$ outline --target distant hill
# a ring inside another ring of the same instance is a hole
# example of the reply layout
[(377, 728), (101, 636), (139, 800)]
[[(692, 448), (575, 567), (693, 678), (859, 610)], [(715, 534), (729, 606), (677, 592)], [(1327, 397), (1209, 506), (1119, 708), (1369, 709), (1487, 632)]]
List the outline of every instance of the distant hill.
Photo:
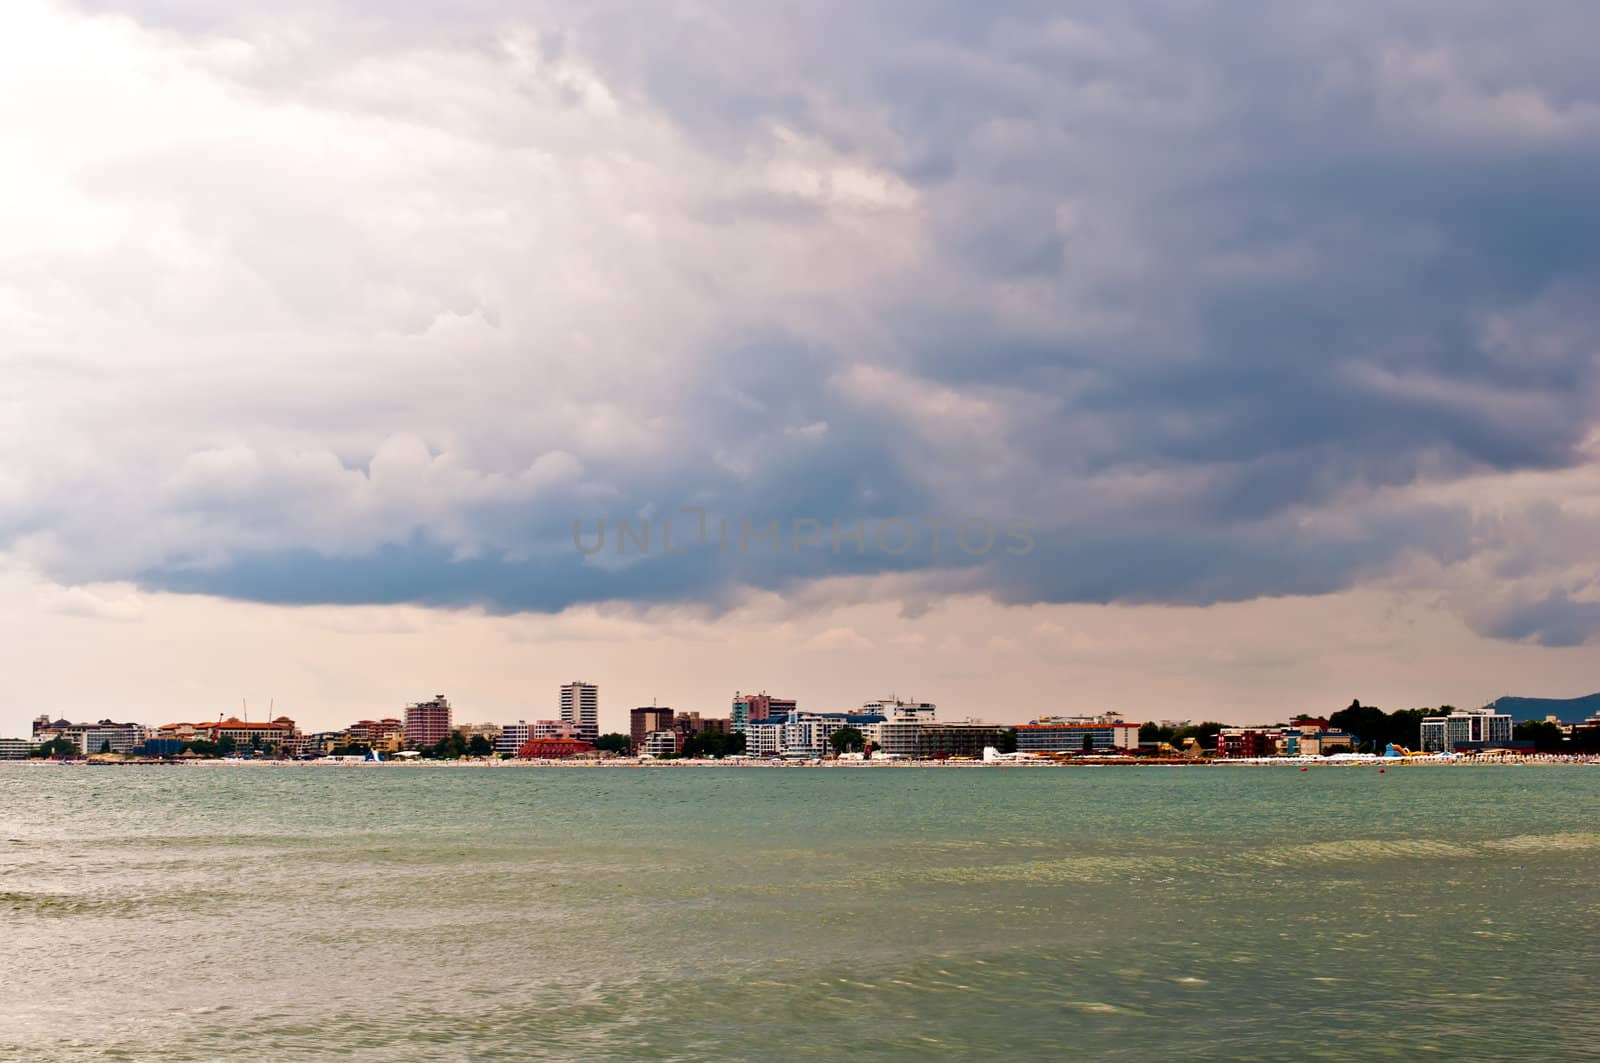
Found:
[(1589, 717), (1600, 713), (1600, 692), (1581, 697), (1568, 699), (1558, 699), (1505, 696), (1494, 701), (1491, 705), (1499, 712), (1511, 715), (1514, 721), (1542, 720), (1548, 715), (1555, 715), (1566, 724), (1579, 723)]

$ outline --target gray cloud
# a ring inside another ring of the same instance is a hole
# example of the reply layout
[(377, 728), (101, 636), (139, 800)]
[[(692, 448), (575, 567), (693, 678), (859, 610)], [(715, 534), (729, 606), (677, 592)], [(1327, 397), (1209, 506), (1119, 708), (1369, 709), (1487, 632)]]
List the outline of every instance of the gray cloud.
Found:
[[(1353, 4), (1318, 11), (1275, 5), (818, 4), (780, 14), (737, 3), (644, 13), (632, 5), (505, 4), (291, 5), (267, 15), (194, 3), (87, 4), (132, 20), (71, 23), (62, 33), (116, 33), (111, 46), (189, 74), (164, 88), (130, 73), (106, 83), (152, 100), (138, 144), (104, 133), (86, 157), (50, 141), (79, 206), (142, 218), (120, 240), (34, 248), (48, 278), (7, 261), (0, 282), (36, 300), (38, 320), (3, 325), (31, 362), (0, 362), (6, 380), (29, 389), (27, 434), (1, 435), (0, 542), (64, 579), (134, 578), (151, 586), (271, 601), (410, 601), (540, 610), (591, 600), (726, 602), (741, 585), (794, 590), (818, 576), (925, 568), (928, 586), (983, 590), (1007, 601), (1215, 601), (1339, 590), (1420, 557), (1457, 566), (1487, 548), (1467, 502), (1425, 499), (1424, 489), (1476, 477), (1581, 467), (1596, 422), (1600, 221), (1587, 203), (1600, 171), (1600, 82), (1584, 50), (1591, 11), (1575, 2), (1515, 14), (1486, 3)], [(571, 518), (653, 513), (688, 504), (755, 519), (969, 515), (1030, 518), (1041, 548), (1024, 559), (658, 556), (623, 568), (584, 564), (568, 544)], [(1532, 613), (1485, 623), (1497, 637), (1579, 641), (1600, 625), (1554, 589), (1591, 555), (1577, 545), (1524, 573), (1552, 595)]]

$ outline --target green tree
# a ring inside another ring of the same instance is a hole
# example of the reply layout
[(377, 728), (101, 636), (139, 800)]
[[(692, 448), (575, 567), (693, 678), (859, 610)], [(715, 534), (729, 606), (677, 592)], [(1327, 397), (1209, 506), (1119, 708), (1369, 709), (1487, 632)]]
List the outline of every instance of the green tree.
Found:
[(468, 743), (467, 752), (473, 757), (486, 757), (493, 753), (493, 744), (484, 734), (474, 734)]
[(1002, 734), (1000, 743), (997, 751), (1001, 753), (1013, 753), (1017, 751), (1017, 732), (1015, 728), (1007, 728)]
[(829, 739), (829, 743), (836, 754), (842, 754), (848, 752), (862, 752), (865, 747), (865, 736), (858, 728), (847, 726), (834, 730)]
[(594, 744), (598, 751), (616, 753), (620, 755), (626, 755), (631, 747), (631, 739), (629, 735), (615, 732), (599, 735)]
[(1175, 728), (1164, 727), (1154, 722), (1146, 722), (1140, 726), (1139, 737), (1140, 742), (1156, 743), (1163, 742), (1173, 742), (1176, 734)]
[(1175, 731), (1172, 740), (1175, 745), (1181, 746), (1185, 739), (1193, 737), (1202, 748), (1215, 750), (1217, 736), (1224, 725), (1215, 721), (1206, 721), (1201, 723), (1186, 726)]
[(75, 743), (64, 737), (57, 737), (43, 743), (30, 752), (30, 756), (35, 758), (64, 757), (77, 755), (80, 751)]
[(465, 736), (459, 729), (452, 732), (438, 743), (422, 752), (424, 756), (434, 759), (459, 759), (468, 754), (469, 744)]
[(198, 756), (214, 758), (222, 755), (222, 749), (218, 744), (205, 740), (195, 740), (185, 743), (182, 748), (186, 752), (192, 752)]
[(217, 751), (224, 756), (231, 756), (236, 750), (237, 746), (236, 741), (232, 736), (224, 735), (216, 744)]
[(1568, 745), (1565, 733), (1559, 725), (1548, 721), (1523, 721), (1515, 725), (1513, 732), (1513, 741), (1532, 741), (1539, 752), (1551, 752), (1560, 751)]
[(1364, 706), (1355, 698), (1349, 707), (1333, 714), (1329, 719), (1331, 727), (1354, 734), (1359, 749), (1380, 752), (1389, 739), (1390, 725), (1387, 714), (1375, 706)]
[(107, 739), (102, 741), (99, 751), (102, 754), (108, 754), (112, 752), (109, 739)]

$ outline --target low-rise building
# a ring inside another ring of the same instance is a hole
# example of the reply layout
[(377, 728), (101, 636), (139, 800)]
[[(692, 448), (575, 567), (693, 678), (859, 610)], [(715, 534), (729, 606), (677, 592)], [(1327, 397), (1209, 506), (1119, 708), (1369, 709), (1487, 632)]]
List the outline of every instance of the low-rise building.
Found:
[(1262, 727), (1240, 728), (1222, 728), (1217, 737), (1216, 756), (1225, 759), (1270, 757), (1280, 755), (1279, 743), (1282, 736), (1282, 728)]
[(65, 719), (51, 721), (48, 716), (40, 716), (33, 723), (33, 745), (37, 746), (58, 738), (63, 738), (73, 743), (81, 754), (90, 755), (105, 752), (127, 754), (147, 738), (147, 730), (143, 725), (134, 723), (120, 723), (107, 719), (96, 722), (73, 723)]
[(677, 732), (673, 730), (653, 730), (646, 733), (642, 738), (638, 751), (638, 755), (661, 756), (675, 755), (679, 749)]
[(831, 740), (835, 732), (847, 727), (859, 729), (865, 742), (876, 744), (882, 739), (878, 729), (886, 722), (882, 715), (798, 711), (750, 722), (746, 730), (746, 755), (761, 757), (778, 756), (800, 758), (822, 757), (831, 751)]
[(566, 759), (590, 755), (595, 752), (595, 746), (591, 743), (578, 739), (555, 738), (547, 739), (534, 738), (524, 744), (517, 752), (517, 757), (525, 759)]
[(282, 716), (267, 722), (249, 722), (233, 717), (213, 722), (187, 723), (172, 723), (161, 725), (151, 737), (184, 741), (206, 741), (221, 745), (228, 740), (236, 752), (264, 751), (274, 748), (287, 751), (297, 748), (298, 729), (292, 719)]
[(0, 738), (0, 760), (18, 760), (27, 759), (34, 744), (25, 739), (19, 738)]
[(1043, 717), (1016, 727), (1017, 751), (1029, 753), (1071, 753), (1129, 751), (1138, 750), (1140, 724), (1125, 721), (1116, 713), (1097, 717)]
[(1453, 752), (1457, 750), (1491, 748), (1507, 746), (1512, 742), (1513, 724), (1511, 715), (1496, 713), (1490, 706), (1478, 709), (1456, 710), (1446, 716), (1428, 717), (1421, 721), (1421, 747), (1423, 752)]
[(968, 720), (970, 721), (918, 722), (914, 739), (913, 756), (917, 759), (942, 759), (950, 757), (980, 759), (986, 746), (1000, 747), (1010, 727)]

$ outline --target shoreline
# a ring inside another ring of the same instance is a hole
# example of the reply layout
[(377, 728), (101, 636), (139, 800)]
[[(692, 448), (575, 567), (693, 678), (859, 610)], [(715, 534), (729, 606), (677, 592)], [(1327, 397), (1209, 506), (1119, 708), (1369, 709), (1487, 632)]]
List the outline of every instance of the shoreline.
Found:
[(647, 760), (628, 758), (540, 760), (532, 759), (389, 760), (363, 761), (248, 759), (52, 759), (0, 760), (0, 766), (87, 768), (287, 768), (300, 767), (357, 769), (372, 768), (433, 769), (458, 768), (485, 769), (611, 769), (658, 770), (708, 768), (723, 769), (987, 769), (1186, 768), (1334, 768), (1556, 766), (1573, 767), (1600, 766), (1600, 755), (1542, 754), (1517, 754), (1500, 756), (1415, 757), (1346, 759), (1290, 758), (1212, 759), (1207, 760), (1091, 758), (1058, 761), (896, 760), (859, 761), (754, 759), (734, 761), (702, 759)]

